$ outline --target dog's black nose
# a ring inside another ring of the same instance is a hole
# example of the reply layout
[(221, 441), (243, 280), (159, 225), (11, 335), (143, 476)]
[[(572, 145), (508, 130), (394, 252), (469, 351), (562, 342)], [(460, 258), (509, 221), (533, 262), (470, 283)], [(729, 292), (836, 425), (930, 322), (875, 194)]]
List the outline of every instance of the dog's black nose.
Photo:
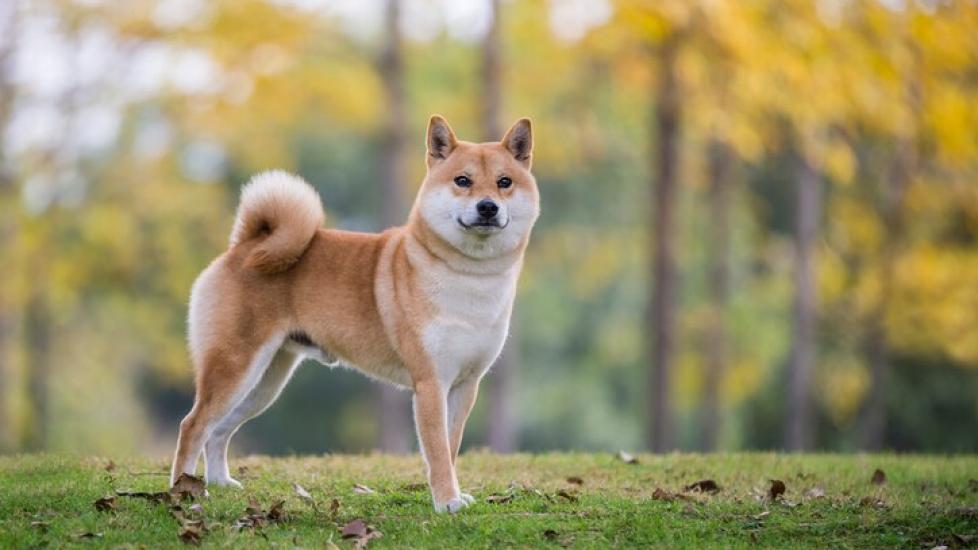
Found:
[(498, 205), (490, 199), (482, 199), (476, 206), (479, 215), (484, 219), (491, 219), (495, 217), (499, 209)]

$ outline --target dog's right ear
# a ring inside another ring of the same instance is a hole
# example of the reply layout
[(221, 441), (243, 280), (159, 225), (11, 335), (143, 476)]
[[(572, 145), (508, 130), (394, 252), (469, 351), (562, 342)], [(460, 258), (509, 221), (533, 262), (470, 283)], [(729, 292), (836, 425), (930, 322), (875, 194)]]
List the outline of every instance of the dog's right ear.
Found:
[(427, 133), (427, 143), (428, 161), (429, 165), (433, 164), (448, 157), (451, 152), (457, 147), (457, 139), (452, 129), (446, 120), (439, 115), (436, 114), (431, 116), (428, 124)]

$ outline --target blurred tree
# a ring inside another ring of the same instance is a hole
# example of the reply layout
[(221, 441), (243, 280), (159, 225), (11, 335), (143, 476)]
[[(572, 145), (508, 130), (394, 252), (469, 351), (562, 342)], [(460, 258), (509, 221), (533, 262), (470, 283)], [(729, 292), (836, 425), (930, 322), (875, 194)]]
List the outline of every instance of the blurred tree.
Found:
[(657, 48), (658, 61), (655, 117), (652, 125), (655, 147), (652, 170), (655, 175), (652, 181), (654, 216), (650, 242), (653, 247), (650, 257), (654, 258), (651, 271), (651, 287), (648, 316), (651, 349), (649, 387), (650, 419), (649, 444), (654, 452), (664, 452), (674, 449), (674, 424), (672, 406), (672, 372), (674, 367), (677, 318), (676, 306), (678, 290), (676, 251), (677, 243), (676, 217), (679, 186), (679, 149), (681, 114), (681, 94), (677, 64), (683, 37), (678, 31), (671, 31)]
[[(519, 348), (517, 320), (514, 310), (510, 328), (510, 336), (506, 339), (504, 347), (491, 372), (489, 381), (488, 426), (487, 443), (493, 451), (507, 453), (517, 450), (516, 397), (516, 380), (519, 363)], [(501, 103), (500, 47), (501, 19), (499, 0), (489, 0), (490, 14), (490, 23), (482, 42), (481, 76), (482, 88), (480, 97), (483, 141), (495, 141), (501, 139), (500, 117)]]
[[(400, 0), (386, 0), (384, 15), (385, 45), (378, 69), (383, 79), (387, 108), (386, 121), (383, 140), (380, 221), (383, 228), (403, 224), (405, 205), (404, 193), (406, 168), (405, 161), (405, 115), (404, 68), (400, 24)], [(406, 393), (385, 384), (378, 384), (378, 407), (380, 415), (379, 444), (380, 449), (387, 452), (404, 453), (409, 450), (409, 399)]]

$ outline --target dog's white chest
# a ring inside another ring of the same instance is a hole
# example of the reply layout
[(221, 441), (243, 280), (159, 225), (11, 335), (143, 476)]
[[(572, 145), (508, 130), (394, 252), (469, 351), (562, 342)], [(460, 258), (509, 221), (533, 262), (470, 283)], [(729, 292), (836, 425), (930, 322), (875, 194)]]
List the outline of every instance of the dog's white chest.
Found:
[(499, 355), (508, 331), (510, 314), (515, 288), (515, 278), (509, 274), (489, 277), (449, 276), (432, 280), (431, 295), (436, 312), (424, 329), (423, 340), (426, 350), (433, 361), (441, 382), (450, 386), (458, 379), (481, 375)]

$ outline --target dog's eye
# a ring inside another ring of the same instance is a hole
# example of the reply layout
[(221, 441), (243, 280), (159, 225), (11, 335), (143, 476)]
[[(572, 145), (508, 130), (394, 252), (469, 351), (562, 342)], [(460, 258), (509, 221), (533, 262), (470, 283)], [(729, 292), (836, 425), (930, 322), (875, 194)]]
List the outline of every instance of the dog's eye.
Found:
[(455, 184), (460, 187), (467, 188), (471, 186), (472, 182), (468, 176), (460, 175), (454, 178)]
[(497, 180), (497, 184), (499, 188), (509, 188), (512, 184), (512, 180), (508, 177), (503, 176), (505, 177), (502, 177)]

